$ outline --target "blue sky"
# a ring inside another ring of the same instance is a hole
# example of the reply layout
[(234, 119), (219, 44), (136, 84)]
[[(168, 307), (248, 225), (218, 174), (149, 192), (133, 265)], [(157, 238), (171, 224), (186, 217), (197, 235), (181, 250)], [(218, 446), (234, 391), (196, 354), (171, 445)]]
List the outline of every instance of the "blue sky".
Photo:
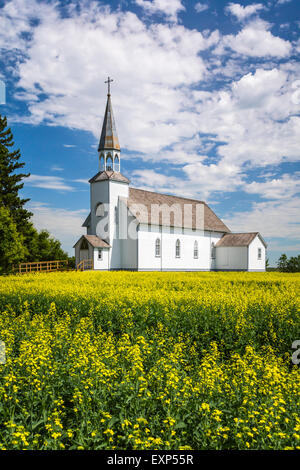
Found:
[(30, 177), (25, 183), (23, 194), (31, 199), (29, 206), (34, 213), (33, 221), (38, 229), (45, 228), (62, 241), (63, 247), (71, 253), (73, 244), (83, 232), (81, 225), (89, 211), (89, 186), (87, 182), (98, 170), (97, 142), (100, 134), (106, 98), (105, 78), (109, 75), (113, 77), (112, 100), (121, 149), (121, 170), (135, 187), (205, 200), (233, 231), (260, 231), (267, 242), (269, 259), (273, 265), (283, 251), (291, 256), (300, 252), (300, 182), (300, 4), (299, 0), (242, 1), (236, 2), (213, 0), (200, 2), (183, 0), (77, 1), (0, 0), (0, 79), (6, 84), (6, 104), (0, 104), (0, 113), (7, 116)]

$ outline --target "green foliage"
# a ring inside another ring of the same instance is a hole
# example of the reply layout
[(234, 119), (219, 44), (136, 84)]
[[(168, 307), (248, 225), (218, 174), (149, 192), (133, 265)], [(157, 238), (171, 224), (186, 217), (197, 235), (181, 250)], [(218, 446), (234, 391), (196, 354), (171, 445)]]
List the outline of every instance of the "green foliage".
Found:
[(33, 235), (30, 246), (30, 250), (29, 261), (44, 261), (59, 260), (68, 259), (67, 253), (62, 250), (60, 242), (49, 235), (51, 234), (45, 230), (43, 230), (38, 233), (36, 230)]
[(291, 360), (293, 341), (298, 338), (300, 326), (299, 308), (300, 274), (262, 273), (192, 273), (68, 272), (7, 277), (0, 284), (0, 337), (5, 343), (7, 362), (0, 367), (0, 449), (15, 450), (73, 449), (110, 450), (169, 449), (173, 450), (268, 449), (298, 449), (300, 438), (299, 396), (300, 384), (300, 370)]
[(17, 230), (16, 224), (12, 219), (9, 210), (5, 208), (0, 206), (0, 241), (1, 239), (0, 248), (0, 274), (7, 273), (11, 271), (14, 264), (19, 263), (26, 255), (26, 249), (24, 245), (24, 237)]
[(286, 254), (282, 254), (279, 259), (277, 265), (280, 271), (283, 272), (300, 272), (300, 256), (287, 258)]
[(1, 242), (0, 273), (5, 273), (10, 271), (12, 265), (21, 262), (60, 260), (69, 258), (68, 256), (61, 248), (60, 242), (51, 237), (47, 231), (43, 229), (39, 234), (30, 220), (32, 213), (23, 207), (30, 199), (22, 199), (19, 195), (19, 191), (24, 187), (23, 179), (29, 177), (30, 173), (23, 173), (19, 171), (24, 167), (25, 163), (20, 162), (21, 155), (19, 150), (11, 150), (14, 145), (11, 129), (7, 127), (7, 118), (0, 115), (0, 207), (4, 211), (0, 221)]
[(32, 215), (32, 213), (25, 209), (24, 206), (30, 199), (22, 199), (19, 195), (19, 190), (23, 189), (24, 183), (21, 181), (31, 175), (20, 172), (16, 173), (16, 170), (19, 170), (24, 167), (25, 163), (19, 161), (21, 156), (20, 150), (10, 150), (14, 146), (13, 135), (10, 128), (7, 128), (7, 118), (0, 115), (0, 172), (1, 176), (0, 183), (0, 204), (8, 209), (17, 227), (17, 231), (25, 235), (25, 233), (29, 228), (30, 224), (29, 220)]
[(68, 267), (72, 269), (75, 269), (76, 265), (75, 267), (75, 256), (71, 256), (73, 257), (69, 257), (68, 260)]

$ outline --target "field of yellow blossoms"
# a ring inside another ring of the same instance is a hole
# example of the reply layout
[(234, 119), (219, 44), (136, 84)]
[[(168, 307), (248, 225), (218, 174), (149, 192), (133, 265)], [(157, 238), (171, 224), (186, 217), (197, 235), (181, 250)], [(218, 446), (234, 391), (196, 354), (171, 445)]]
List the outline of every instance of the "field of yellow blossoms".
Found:
[(0, 449), (300, 449), (300, 368), (291, 362), (292, 342), (300, 338), (300, 275), (273, 273), (195, 273), (68, 272), (0, 277), (0, 339), (6, 344), (6, 363), (0, 366)]

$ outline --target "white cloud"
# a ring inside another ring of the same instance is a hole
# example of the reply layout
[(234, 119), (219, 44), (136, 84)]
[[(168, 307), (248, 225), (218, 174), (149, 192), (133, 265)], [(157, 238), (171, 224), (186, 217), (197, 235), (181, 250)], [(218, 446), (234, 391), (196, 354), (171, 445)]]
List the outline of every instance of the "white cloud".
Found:
[(206, 11), (206, 10), (210, 8), (209, 7), (207, 4), (199, 2), (197, 2), (194, 7), (197, 13), (200, 13)]
[(290, 42), (272, 34), (269, 30), (270, 28), (270, 24), (261, 20), (253, 20), (248, 24), (236, 35), (228, 35), (224, 37), (223, 43), (224, 47), (228, 47), (230, 48), (239, 54), (252, 57), (275, 57), (282, 58), (287, 57), (290, 55), (292, 47)]
[(89, 178), (85, 179), (78, 179), (72, 180), (75, 182), (85, 184), (89, 184)]
[(86, 233), (86, 229), (81, 226), (89, 211), (85, 210), (79, 210), (73, 211), (60, 208), (56, 208), (37, 202), (31, 202), (29, 209), (33, 212), (32, 220), (37, 230), (47, 229), (51, 235), (61, 241), (63, 249), (67, 251), (70, 255), (74, 255), (74, 251), (72, 247), (81, 235)]
[[(39, 26), (31, 29), (32, 40), (26, 46), (27, 58), (15, 66), (15, 73), (21, 76), (18, 85), (24, 89), (28, 100), (29, 116), (23, 116), (21, 121), (36, 124), (46, 121), (48, 125), (56, 125), (92, 131), (98, 139), (105, 102), (105, 85), (100, 83), (113, 71), (114, 80), (113, 95), (113, 102), (119, 135), (122, 146), (131, 149), (150, 152), (155, 152), (164, 146), (185, 137), (193, 137), (194, 127), (187, 125), (187, 121), (191, 121), (189, 94), (189, 86), (200, 82), (207, 72), (205, 64), (199, 53), (216, 44), (220, 38), (217, 31), (205, 36), (196, 30), (190, 30), (180, 25), (171, 24), (154, 24), (147, 26), (131, 12), (110, 13), (109, 9), (94, 6), (92, 10), (83, 6), (70, 17), (61, 18), (53, 6), (56, 15), (41, 15)], [(24, 0), (15, 0), (19, 12), (30, 21)], [(42, 92), (47, 99), (37, 99)]]
[(263, 4), (259, 3), (260, 4), (253, 4), (246, 6), (245, 7), (237, 3), (233, 3), (231, 2), (226, 8), (225, 10), (236, 17), (237, 19), (241, 21), (255, 14), (259, 11), (264, 9), (265, 8)]
[(133, 181), (134, 185), (142, 188), (166, 193), (170, 193), (187, 197), (195, 197), (206, 200), (215, 192), (233, 192), (242, 187), (244, 176), (238, 166), (224, 161), (219, 164), (213, 164), (207, 165), (203, 163), (192, 161), (183, 167), (180, 176), (168, 175), (152, 170), (136, 170), (133, 174)]
[(60, 177), (51, 176), (47, 176), (31, 174), (26, 181), (27, 185), (34, 187), (36, 187), (46, 189), (50, 189), (60, 191), (73, 191), (74, 189), (73, 187), (65, 183), (64, 179)]
[(247, 211), (236, 213), (230, 217), (224, 218), (224, 222), (229, 226), (232, 231), (239, 232), (257, 231), (261, 233), (264, 238), (277, 238), (282, 239), (285, 243), (287, 249), (290, 239), (292, 243), (298, 242), (300, 235), (300, 213), (299, 209), (300, 203), (300, 198), (294, 198), (287, 201), (283, 200), (254, 203), (247, 213)]
[(52, 166), (51, 169), (51, 171), (60, 171), (58, 172), (65, 170), (61, 167), (57, 166)]
[(169, 20), (173, 21), (177, 21), (177, 16), (180, 11), (184, 11), (186, 9), (183, 5), (181, 0), (135, 0), (136, 4), (143, 8), (147, 13), (154, 14), (161, 13), (165, 15)]
[(277, 3), (277, 5), (282, 5), (288, 3), (289, 3), (293, 0), (278, 0)]
[(245, 192), (252, 194), (259, 194), (262, 198), (269, 199), (277, 200), (290, 199), (300, 192), (300, 172), (296, 172), (294, 175), (284, 174), (277, 178), (269, 179), (264, 182), (259, 182), (253, 181), (252, 183), (245, 185)]

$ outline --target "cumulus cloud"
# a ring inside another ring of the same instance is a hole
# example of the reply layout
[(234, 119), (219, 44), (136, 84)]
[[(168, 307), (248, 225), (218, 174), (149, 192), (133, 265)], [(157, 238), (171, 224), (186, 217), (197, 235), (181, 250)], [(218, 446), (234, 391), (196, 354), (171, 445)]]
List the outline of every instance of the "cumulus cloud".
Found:
[(199, 2), (197, 2), (194, 7), (197, 13), (200, 13), (206, 11), (206, 10), (210, 8), (209, 7), (207, 4)]
[(51, 235), (60, 240), (62, 244), (63, 249), (69, 252), (70, 256), (74, 254), (72, 247), (81, 235), (86, 233), (86, 229), (81, 226), (85, 217), (88, 215), (88, 211), (84, 209), (74, 211), (60, 208), (56, 208), (39, 202), (31, 202), (29, 208), (33, 215), (32, 220), (37, 230), (47, 229)]
[(264, 182), (259, 182), (255, 181), (245, 186), (245, 192), (252, 194), (259, 194), (262, 198), (266, 199), (281, 200), (286, 199), (290, 199), (297, 195), (300, 191), (300, 172), (296, 172), (294, 175), (284, 174), (280, 177), (276, 178), (268, 179)]
[[(120, 139), (124, 147), (142, 151), (155, 152), (165, 145), (181, 139), (188, 132), (191, 138), (194, 129), (186, 124), (186, 119), (190, 119), (189, 85), (200, 83), (207, 71), (205, 64), (199, 53), (215, 45), (220, 40), (217, 32), (205, 35), (195, 30), (190, 30), (180, 25), (153, 24), (147, 27), (135, 14), (128, 12), (119, 12), (111, 13), (109, 9), (95, 6), (92, 12), (83, 5), (80, 10), (73, 13), (74, 16), (61, 17), (56, 8), (52, 6), (53, 11), (51, 15), (40, 12), (39, 24), (31, 29), (31, 39), (26, 45), (26, 57), (14, 67), (19, 78), (18, 86), (24, 90), (21, 99), (27, 99), (29, 115), (22, 118), (23, 122), (38, 124), (42, 122), (52, 125), (58, 125), (91, 131), (98, 137), (105, 103), (105, 85), (100, 85), (107, 75), (112, 73), (115, 78), (113, 92), (113, 101)], [(19, 12), (30, 24), (30, 17), (24, 0), (15, 0)], [(9, 18), (5, 6), (2, 14), (7, 16), (7, 27), (9, 31)]]
[(175, 194), (179, 196), (192, 197), (196, 196), (200, 199), (208, 200), (214, 192), (233, 192), (240, 188), (243, 183), (243, 175), (240, 168), (236, 165), (223, 161), (218, 164), (205, 164), (199, 161), (193, 162), (191, 158), (191, 163), (184, 165), (179, 176), (173, 176), (152, 170), (136, 170), (133, 174), (134, 178), (133, 181), (134, 185), (146, 189)]
[(248, 232), (251, 227), (251, 231), (257, 231), (263, 234), (264, 238), (278, 238), (285, 241), (285, 246), (287, 249), (288, 245), (287, 239), (291, 239), (291, 243), (298, 242), (300, 234), (299, 227), (300, 223), (299, 208), (300, 202), (299, 198), (294, 198), (287, 201), (283, 201), (279, 200), (254, 203), (250, 210), (237, 213), (223, 219), (225, 222), (232, 230), (237, 232), (242, 231)]
[(290, 42), (272, 34), (269, 29), (272, 26), (268, 23), (261, 20), (253, 20), (248, 24), (236, 35), (228, 35), (224, 37), (223, 43), (224, 47), (227, 47), (240, 54), (251, 57), (275, 57), (282, 58), (287, 57), (291, 54), (292, 46)]
[(179, 12), (185, 10), (181, 0), (135, 0), (136, 4), (143, 8), (147, 13), (154, 14), (161, 13), (165, 15), (169, 20), (177, 22), (177, 16)]
[(225, 10), (229, 13), (236, 17), (239, 21), (245, 20), (247, 18), (255, 14), (259, 11), (264, 9), (265, 8), (263, 4), (259, 3), (260, 4), (253, 4), (246, 6), (245, 7), (237, 3), (233, 3), (231, 2), (226, 8)]

